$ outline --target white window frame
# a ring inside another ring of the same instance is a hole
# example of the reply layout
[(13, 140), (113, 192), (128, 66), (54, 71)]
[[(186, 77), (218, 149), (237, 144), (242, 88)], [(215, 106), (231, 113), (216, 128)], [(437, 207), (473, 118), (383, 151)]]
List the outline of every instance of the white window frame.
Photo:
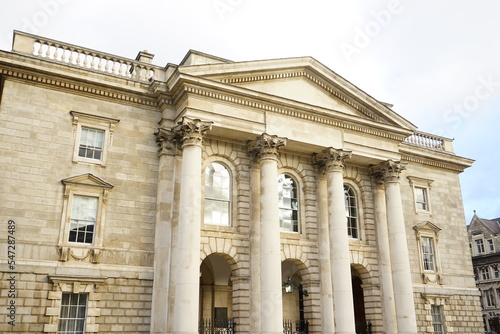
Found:
[[(73, 163), (84, 163), (97, 164), (105, 167), (108, 153), (108, 147), (112, 144), (112, 140), (116, 124), (120, 121), (120, 120), (111, 118), (95, 115), (74, 111), (69, 112), (73, 117), (73, 132), (74, 140)], [(82, 133), (82, 128), (85, 128), (103, 131), (104, 135), (101, 159), (88, 158), (79, 156), (79, 152)]]
[(235, 176), (237, 172), (232, 161), (222, 156), (210, 156), (203, 159), (202, 180), (202, 198), (205, 199), (205, 186), (206, 168), (212, 163), (218, 163), (222, 165), (226, 168), (229, 173), (231, 186), (230, 191), (230, 225), (225, 225), (205, 224), (204, 220), (205, 208), (205, 201), (203, 201), (201, 214), (202, 225), (204, 229), (214, 230), (229, 231), (235, 230), (233, 229), (237, 227), (237, 209), (236, 205), (238, 196), (238, 185)]
[(495, 251), (494, 242), (494, 240), (492, 239), (487, 239), (486, 242), (487, 240), (488, 248), (488, 252), (491, 253)]
[[(113, 187), (111, 184), (99, 178), (92, 174), (88, 173), (60, 180), (64, 185), (64, 197), (60, 231), (58, 243), (58, 248), (60, 257), (59, 261), (68, 261), (72, 257), (78, 260), (87, 259), (93, 263), (97, 263), (103, 243), (103, 238), (106, 206), (108, 194)], [(97, 214), (94, 229), (93, 244), (81, 242), (73, 242), (69, 241), (72, 209), (75, 196), (84, 196), (97, 198)]]
[(481, 280), (490, 280), (491, 278), (489, 267), (490, 266), (486, 266), (482, 267), (479, 267), (479, 275)]
[[(421, 250), (422, 254), (423, 266), (424, 271), (436, 272), (436, 259), (435, 250), (434, 239), (433, 237), (425, 236), (421, 236), (420, 241), (421, 239), (421, 244), (422, 248)], [(431, 260), (432, 261), (427, 261), (427, 260), (430, 256)], [(430, 251), (426, 251), (426, 248), (429, 248)]]
[(100, 308), (98, 307), (101, 294), (97, 292), (98, 287), (106, 281), (107, 277), (80, 276), (62, 275), (49, 275), (48, 278), (53, 285), (53, 290), (48, 292), (48, 299), (52, 302), (45, 308), (45, 316), (49, 317), (48, 323), (44, 324), (43, 333), (53, 334), (57, 334), (60, 312), (61, 314), (61, 303), (63, 293), (78, 294), (87, 294), (87, 302), (85, 326), (85, 333), (99, 333), (99, 325), (96, 320), (96, 317), (100, 316)]
[[(415, 211), (418, 213), (422, 213), (431, 214), (431, 185), (434, 180), (417, 177), (412, 176), (408, 176), (409, 183), (412, 189)], [(422, 189), (424, 193), (425, 198), (425, 202), (426, 208), (424, 209), (418, 207), (420, 202), (417, 201), (417, 189)]]
[(482, 291), (483, 293), (484, 306), (487, 308), (494, 308), (496, 305), (495, 293), (493, 288), (489, 288)]
[[(346, 187), (350, 188), (354, 194), (356, 213), (356, 217), (351, 216), (350, 212), (348, 207), (346, 207), (346, 220), (349, 238), (357, 240), (361, 240), (361, 209), (358, 189), (351, 184), (349, 183), (344, 183), (344, 200), (347, 206), (346, 193)], [(356, 230), (357, 234), (354, 238), (351, 233), (350, 235), (349, 232), (349, 218), (355, 218), (356, 222)]]
[[(439, 252), (439, 234), (440, 228), (434, 224), (428, 221), (426, 221), (416, 225), (413, 227), (416, 232), (416, 236), (420, 263), (421, 274), (424, 284), (442, 284), (442, 276)], [(431, 241), (434, 253), (434, 269), (432, 270), (426, 268), (424, 259), (422, 238), (427, 238)]]
[(484, 245), (484, 241), (483, 238), (476, 238), (478, 239), (474, 239), (475, 249), (475, 251), (477, 255), (484, 254), (486, 253)]
[(432, 322), (434, 333), (439, 334), (445, 334), (446, 332), (443, 313), (443, 306), (441, 305), (431, 305), (431, 310)]
[(296, 208), (290, 207), (292, 208), (284, 207), (279, 206), (279, 216), (283, 210), (291, 210), (293, 215), (293, 211), (296, 211), (297, 223), (297, 231), (294, 231), (292, 225), (292, 229), (286, 229), (281, 226), (281, 220), (280, 223), (280, 231), (284, 233), (300, 234), (302, 229), (301, 228), (301, 211), (302, 213), (301, 206), (301, 197), (300, 190), (301, 188), (298, 180), (296, 176), (292, 174), (287, 171), (278, 173), (278, 178), (284, 175), (290, 178), (294, 182), (296, 190)]
[[(88, 303), (88, 293), (62, 293), (60, 312), (58, 323), (58, 333), (79, 334), (85, 334), (85, 324), (87, 315)], [(82, 321), (83, 325), (81, 330), (74, 328), (68, 328), (68, 326), (71, 321)], [(71, 309), (76, 309), (76, 313), (74, 317), (71, 316)], [(67, 296), (69, 300), (69, 304), (64, 304), (65, 296)], [(61, 326), (64, 321), (65, 329), (60, 331), (59, 327)], [(85, 298), (85, 302), (84, 305), (80, 302), (82, 298)], [(67, 313), (69, 315), (67, 317), (63, 317), (63, 313)], [(82, 308), (83, 310), (83, 314), (81, 314)]]
[(436, 294), (430, 293), (422, 293), (425, 303), (429, 305), (424, 308), (428, 311), (426, 319), (427, 319), (429, 328), (432, 329), (432, 333), (434, 330), (434, 325), (437, 324), (435, 321), (436, 320), (433, 316), (433, 306), (435, 310), (437, 307), (440, 313), (442, 330), (443, 334), (449, 333), (453, 333), (454, 329), (448, 321), (446, 315), (449, 311), (450, 307), (447, 302), (451, 295)]
[[(231, 226), (233, 221), (232, 217), (233, 189), (233, 179), (231, 171), (226, 164), (219, 161), (212, 161), (208, 163), (204, 170), (204, 181), (205, 179), (204, 196), (205, 201), (204, 204), (204, 217), (206, 217), (208, 208), (207, 207), (207, 202), (209, 201), (226, 203), (228, 207), (228, 219), (227, 224), (216, 223), (210, 222), (212, 223), (207, 223), (204, 218), (204, 224), (208, 225), (223, 226)], [(226, 170), (228, 174), (229, 184), (229, 190), (228, 188), (229, 193), (228, 200), (224, 199), (212, 197), (208, 197), (207, 190), (207, 171), (208, 167), (213, 164), (217, 164), (221, 166)]]

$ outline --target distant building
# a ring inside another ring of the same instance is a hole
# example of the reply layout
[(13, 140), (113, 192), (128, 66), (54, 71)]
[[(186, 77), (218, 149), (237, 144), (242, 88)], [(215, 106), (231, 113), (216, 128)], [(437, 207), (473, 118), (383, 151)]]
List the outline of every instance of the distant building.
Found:
[(311, 57), (236, 62), (191, 50), (178, 65), (159, 66), (152, 64), (153, 55), (143, 50), (134, 60), (21, 32), (14, 32), (13, 51), (0, 51), (0, 161), (2, 172), (0, 211), (0, 268), (1, 272), (0, 333), (233, 333), (392, 333), (483, 333), (478, 289), (475, 287), (458, 175), (474, 161), (455, 154), (449, 139), (418, 131), (415, 125)]
[(469, 242), (471, 249), (473, 265), (476, 283), (481, 293), (481, 302), (483, 313), (483, 318), (488, 331), (495, 329), (500, 334), (500, 230), (500, 218), (492, 219), (487, 219), (479, 218), (475, 213), (468, 227)]

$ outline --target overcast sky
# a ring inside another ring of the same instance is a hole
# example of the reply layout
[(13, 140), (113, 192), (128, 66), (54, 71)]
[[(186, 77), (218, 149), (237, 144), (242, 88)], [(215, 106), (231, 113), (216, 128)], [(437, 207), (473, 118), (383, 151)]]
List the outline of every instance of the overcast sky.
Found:
[(455, 154), (477, 160), (461, 176), (466, 219), (469, 224), (475, 209), (480, 218), (500, 218), (500, 179), (498, 175), (500, 160), (499, 140), (500, 108), (500, 25), (499, 21), (500, 1), (496, 0), (420, 0), (310, 1), (234, 0), (142, 1), (64, 0), (1, 0), (0, 5), (0, 50), (11, 50), (13, 30), (19, 30), (133, 59), (141, 49), (156, 54), (153, 62), (158, 65), (178, 64), (190, 48), (236, 61), (303, 56), (313, 57), (378, 100), (394, 104), (394, 110), (424, 131), (455, 139), (453, 143)]

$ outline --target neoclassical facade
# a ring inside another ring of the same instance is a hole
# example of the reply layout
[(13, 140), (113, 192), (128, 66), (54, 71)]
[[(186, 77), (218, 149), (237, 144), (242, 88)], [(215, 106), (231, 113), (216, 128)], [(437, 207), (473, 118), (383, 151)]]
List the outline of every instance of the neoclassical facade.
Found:
[(418, 131), (415, 125), (311, 57), (235, 62), (191, 50), (178, 65), (159, 66), (152, 64), (153, 55), (144, 50), (131, 59), (16, 31), (12, 51), (0, 51), (0, 126), (1, 160), (4, 171), (0, 217), (8, 237), (1, 237), (2, 271), (1, 331), (25, 333), (322, 333), (352, 334), (357, 333), (483, 333), (479, 294), (474, 282), (458, 175), (474, 161), (454, 154), (451, 140)]

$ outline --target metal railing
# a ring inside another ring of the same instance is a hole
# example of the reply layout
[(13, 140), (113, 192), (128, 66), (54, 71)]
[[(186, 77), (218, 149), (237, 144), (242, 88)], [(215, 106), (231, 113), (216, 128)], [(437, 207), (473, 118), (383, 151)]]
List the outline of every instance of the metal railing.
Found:
[(235, 334), (235, 324), (234, 320), (230, 319), (202, 319), (199, 323), (199, 334)]
[[(309, 322), (306, 320), (298, 320), (294, 322), (294, 321), (290, 320), (283, 320), (283, 333), (286, 334), (308, 334), (309, 330)], [(295, 331), (294, 328), (294, 324), (295, 322)]]

